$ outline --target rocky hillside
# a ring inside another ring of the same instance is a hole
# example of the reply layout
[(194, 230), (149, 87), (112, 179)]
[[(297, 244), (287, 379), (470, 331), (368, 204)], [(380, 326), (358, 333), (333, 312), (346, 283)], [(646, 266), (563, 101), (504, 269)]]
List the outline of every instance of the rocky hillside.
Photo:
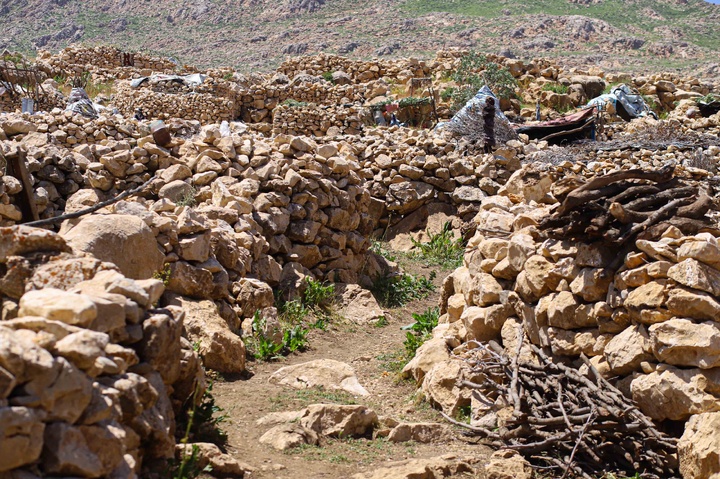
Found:
[(0, 0), (1, 48), (28, 52), (41, 48), (56, 50), (73, 43), (112, 43), (125, 50), (140, 50), (175, 56), (181, 62), (206, 66), (229, 65), (247, 71), (275, 67), (286, 57), (320, 52), (337, 53), (359, 58), (425, 56), (441, 47), (475, 48), (487, 51), (511, 53), (519, 57), (552, 56), (594, 63), (606, 69), (626, 67), (628, 57), (638, 70), (650, 65), (694, 68), (699, 64), (713, 62), (720, 47), (720, 34), (714, 26), (720, 21), (720, 7), (700, 0), (638, 0), (631, 2), (616, 0), (545, 0), (531, 3), (509, 0), (501, 2), (410, 0), (367, 0), (361, 9), (351, 0), (164, 0), (153, 2), (125, 0), (111, 4), (97, 0), (31, 0), (24, 2)]

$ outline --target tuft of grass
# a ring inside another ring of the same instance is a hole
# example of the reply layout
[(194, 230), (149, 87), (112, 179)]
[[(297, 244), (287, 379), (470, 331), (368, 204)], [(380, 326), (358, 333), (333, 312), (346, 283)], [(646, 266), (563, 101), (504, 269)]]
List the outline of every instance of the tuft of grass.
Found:
[(567, 94), (569, 89), (568, 86), (558, 83), (545, 83), (540, 90), (545, 91), (550, 91), (559, 94)]
[(333, 79), (333, 72), (329, 71), (327, 71), (321, 74), (322, 78), (327, 81), (334, 84), (335, 82)]
[(334, 284), (327, 284), (314, 280), (311, 278), (306, 278), (306, 288), (303, 294), (303, 304), (307, 307), (313, 309), (327, 307), (333, 298), (335, 293)]
[(426, 298), (435, 288), (432, 282), (436, 275), (433, 270), (427, 278), (419, 277), (409, 274), (402, 274), (379, 276), (374, 280), (371, 292), (382, 307), (389, 308), (394, 308), (401, 307), (413, 300)]
[(408, 360), (413, 357), (420, 346), (431, 337), (432, 331), (438, 324), (439, 316), (439, 308), (429, 308), (421, 314), (414, 313), (412, 316), (415, 322), (403, 328), (407, 330), (406, 337), (404, 344)]
[(383, 257), (387, 260), (392, 262), (396, 262), (398, 258), (396, 253), (389, 249), (384, 242), (375, 239), (371, 239), (370, 251), (378, 255)]
[(195, 197), (197, 192), (194, 188), (184, 195), (176, 202), (176, 206), (186, 206), (191, 208), (197, 205), (197, 201)]
[(378, 328), (382, 328), (388, 325), (389, 324), (387, 318), (383, 315), (378, 318), (378, 319), (374, 324), (375, 327)]
[(440, 232), (436, 234), (431, 234), (428, 230), (429, 241), (424, 243), (412, 239), (412, 243), (418, 250), (415, 254), (429, 264), (436, 265), (448, 268), (456, 268), (462, 265), (465, 245), (461, 238), (455, 239), (453, 233), (450, 222), (446, 222)]

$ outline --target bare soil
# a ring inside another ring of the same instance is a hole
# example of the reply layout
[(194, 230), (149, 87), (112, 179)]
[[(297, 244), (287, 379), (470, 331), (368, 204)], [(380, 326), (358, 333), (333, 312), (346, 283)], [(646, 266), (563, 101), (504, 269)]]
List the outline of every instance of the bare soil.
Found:
[[(432, 271), (436, 271), (434, 282), (437, 288), (428, 298), (412, 302), (403, 308), (387, 311), (387, 325), (380, 327), (370, 324), (358, 324), (348, 317), (331, 325), (326, 331), (314, 330), (310, 333), (308, 349), (279, 361), (248, 363), (253, 376), (248, 379), (215, 382), (212, 394), (229, 419), (221, 425), (228, 435), (227, 451), (238, 460), (254, 467), (253, 478), (346, 478), (356, 473), (374, 470), (387, 462), (412, 458), (430, 458), (449, 453), (484, 461), (490, 449), (464, 440), (460, 430), (455, 428), (451, 438), (431, 444), (405, 443), (391, 443), (385, 440), (368, 438), (335, 440), (325, 439), (319, 447), (311, 446), (280, 452), (258, 442), (269, 427), (256, 426), (256, 421), (271, 412), (298, 410), (315, 403), (363, 404), (375, 410), (380, 417), (388, 416), (400, 421), (417, 422), (444, 422), (443, 417), (418, 395), (414, 381), (401, 379), (398, 374), (403, 364), (405, 332), (399, 328), (412, 322), (412, 315), (437, 305), (442, 280), (449, 272), (436, 267), (427, 267), (415, 262), (402, 261), (406, 272), (426, 276)], [(297, 390), (269, 383), (270, 375), (281, 367), (326, 358), (345, 362), (353, 366), (361, 383), (371, 394), (366, 398), (317, 389)]]

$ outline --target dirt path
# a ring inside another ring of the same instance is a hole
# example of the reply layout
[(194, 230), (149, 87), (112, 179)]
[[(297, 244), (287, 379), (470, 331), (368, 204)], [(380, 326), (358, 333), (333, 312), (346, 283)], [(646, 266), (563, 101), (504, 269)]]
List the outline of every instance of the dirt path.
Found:
[[(449, 453), (465, 456), (486, 457), (487, 449), (481, 446), (469, 444), (459, 439), (458, 431), (454, 431), (451, 438), (431, 444), (405, 443), (391, 443), (383, 439), (361, 439), (323, 440), (320, 447), (311, 446), (280, 452), (260, 443), (258, 439), (269, 427), (255, 425), (257, 420), (271, 412), (297, 410), (314, 403), (363, 404), (375, 410), (380, 417), (389, 416), (397, 420), (412, 422), (443, 422), (442, 417), (417, 395), (413, 381), (400, 379), (398, 374), (405, 335), (400, 327), (412, 322), (412, 314), (437, 305), (442, 280), (448, 272), (437, 269), (435, 281), (438, 290), (428, 298), (408, 304), (405, 308), (391, 311), (387, 318), (389, 323), (383, 327), (355, 324), (349, 319), (340, 324), (334, 324), (326, 331), (312, 330), (309, 340), (310, 348), (302, 353), (292, 355), (281, 361), (249, 363), (249, 369), (255, 374), (249, 379), (215, 383), (213, 390), (217, 405), (224, 409), (230, 420), (222, 425), (228, 436), (228, 452), (239, 460), (255, 468), (252, 478), (346, 478), (356, 473), (372, 470), (385, 462), (411, 458), (434, 457)], [(333, 359), (350, 364), (355, 370), (360, 382), (371, 395), (365, 398), (314, 389), (298, 390), (269, 383), (268, 379), (273, 372), (282, 367), (316, 359)], [(416, 265), (409, 270), (426, 276), (430, 270)]]

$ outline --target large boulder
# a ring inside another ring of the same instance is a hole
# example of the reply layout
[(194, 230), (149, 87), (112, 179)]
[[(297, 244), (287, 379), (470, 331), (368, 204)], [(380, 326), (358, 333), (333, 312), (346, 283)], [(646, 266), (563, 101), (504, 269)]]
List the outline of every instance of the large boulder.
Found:
[(320, 359), (278, 369), (270, 378), (269, 382), (288, 386), (298, 389), (303, 389), (315, 387), (321, 387), (327, 390), (342, 390), (355, 395), (365, 396), (369, 394), (360, 384), (352, 367), (345, 363), (330, 359)]
[(65, 222), (60, 233), (74, 250), (90, 253), (101, 260), (110, 262), (115, 264), (125, 276), (134, 279), (147, 279), (162, 268), (164, 260), (164, 255), (158, 248), (156, 240), (150, 228), (139, 217), (128, 215), (116, 215), (92, 215), (84, 217), (73, 225), (70, 220)]

